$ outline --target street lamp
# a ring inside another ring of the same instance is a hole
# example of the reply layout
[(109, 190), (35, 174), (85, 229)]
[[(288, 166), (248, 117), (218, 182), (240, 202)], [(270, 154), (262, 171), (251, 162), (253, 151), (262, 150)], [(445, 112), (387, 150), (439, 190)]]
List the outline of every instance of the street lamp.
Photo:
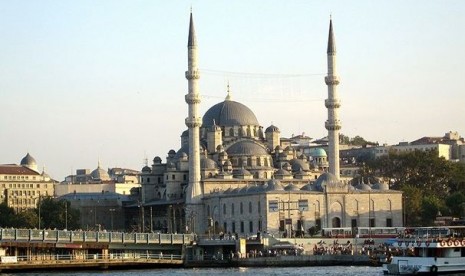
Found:
[(68, 227), (68, 210), (67, 208), (68, 202), (65, 200), (64, 204), (65, 202), (65, 228), (67, 231)]

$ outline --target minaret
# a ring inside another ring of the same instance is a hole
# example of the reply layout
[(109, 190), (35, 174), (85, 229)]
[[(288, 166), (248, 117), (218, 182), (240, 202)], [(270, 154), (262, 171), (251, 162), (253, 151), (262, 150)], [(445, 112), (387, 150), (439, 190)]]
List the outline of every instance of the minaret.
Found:
[[(199, 128), (201, 125), (201, 118), (199, 115), (200, 96), (198, 86), (198, 81), (200, 77), (197, 65), (197, 44), (194, 25), (192, 11), (190, 17), (190, 21), (188, 41), (188, 69), (185, 73), (185, 76), (188, 81), (188, 94), (185, 95), (185, 100), (188, 105), (188, 116), (185, 120), (185, 123), (188, 128), (189, 152), (189, 181), (186, 193), (186, 205), (187, 210), (186, 215), (186, 221), (188, 226), (190, 225), (189, 231), (197, 231), (201, 230), (198, 226), (201, 219), (201, 208), (200, 208), (202, 193), (200, 185), (200, 181), (201, 177), (200, 172), (200, 149)], [(197, 221), (190, 221), (192, 217), (197, 217)]]
[(341, 128), (341, 124), (339, 117), (338, 110), (340, 106), (340, 102), (337, 91), (337, 86), (339, 83), (339, 79), (337, 75), (336, 56), (336, 48), (332, 24), (332, 19), (330, 19), (327, 53), (328, 73), (325, 78), (325, 82), (328, 87), (328, 99), (325, 100), (325, 105), (328, 110), (328, 118), (324, 125), (328, 131), (328, 138), (329, 142), (328, 146), (329, 166), (329, 172), (335, 175), (338, 180), (340, 176), (339, 155), (339, 131)]

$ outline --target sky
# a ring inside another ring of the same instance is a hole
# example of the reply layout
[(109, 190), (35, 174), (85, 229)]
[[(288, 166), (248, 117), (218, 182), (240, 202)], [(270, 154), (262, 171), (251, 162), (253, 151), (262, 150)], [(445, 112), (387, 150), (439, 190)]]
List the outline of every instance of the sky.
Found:
[(49, 0), (2, 0), (0, 6), (0, 164), (18, 164), (28, 151), (36, 160), (41, 170), (44, 165), (48, 174), (58, 181), (82, 168), (96, 169), (99, 159), (103, 168), (116, 167), (140, 169), (157, 155), (165, 159), (168, 151), (180, 149), (180, 135), (185, 129), (187, 81), (184, 76), (187, 66), (187, 45), (189, 14), (192, 6), (198, 42), (202, 115), (213, 105), (224, 100), (229, 82), (232, 99), (243, 103), (252, 110), (263, 128), (273, 124), (280, 128), (282, 138), (304, 133), (313, 138), (321, 138), (327, 135), (324, 123), (328, 114), (323, 102), (327, 97), (327, 87), (324, 82), (329, 21), (332, 16), (336, 41), (338, 72), (341, 82), (338, 88), (341, 101), (340, 116), (343, 134), (351, 137), (359, 135), (370, 141), (391, 144), (415, 140), (424, 136), (441, 136), (450, 131), (456, 131), (465, 136), (464, 95), (465, 34), (465, 1), (392, 0), (386, 1), (302, 1), (216, 0), (205, 1), (107, 0)]

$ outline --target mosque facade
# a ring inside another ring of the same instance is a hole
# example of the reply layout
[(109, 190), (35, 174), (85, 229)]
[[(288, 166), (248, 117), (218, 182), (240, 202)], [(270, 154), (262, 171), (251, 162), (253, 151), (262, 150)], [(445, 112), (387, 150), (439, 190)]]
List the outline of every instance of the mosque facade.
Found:
[(197, 53), (198, 48), (193, 19), (191, 13), (188, 43), (188, 68), (186, 75), (188, 90), (185, 100), (188, 106), (188, 116), (185, 122), (188, 129), (181, 134), (179, 150), (169, 150), (165, 163), (159, 155), (153, 159), (153, 163), (142, 168), (141, 179), (141, 223), (153, 231), (209, 233), (234, 233), (240, 235), (250, 235), (263, 232), (284, 236), (300, 236), (308, 232), (310, 228), (371, 227), (393, 227), (402, 226), (402, 192), (389, 190), (389, 185), (378, 180), (357, 178), (352, 181), (340, 181), (338, 133), (341, 126), (338, 114), (340, 102), (336, 88), (339, 82), (336, 72), (336, 52), (332, 21), (330, 23), (328, 45), (328, 74), (325, 79), (328, 89), (328, 99), (324, 102), (328, 112), (328, 119), (325, 123), (329, 137), (328, 154), (322, 149), (315, 149), (306, 155), (285, 143), (277, 126), (272, 125), (265, 128), (261, 126), (252, 110), (242, 103), (235, 101), (229, 87), (225, 100), (210, 107), (201, 118), (198, 112), (200, 103), (199, 76)]

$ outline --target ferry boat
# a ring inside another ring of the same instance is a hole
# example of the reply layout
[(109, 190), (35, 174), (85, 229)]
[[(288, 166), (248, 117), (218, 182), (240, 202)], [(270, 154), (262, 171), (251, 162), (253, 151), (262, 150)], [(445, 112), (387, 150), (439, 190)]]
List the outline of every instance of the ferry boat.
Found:
[(392, 245), (392, 250), (402, 253), (402, 255), (392, 256), (390, 262), (383, 265), (383, 273), (389, 275), (436, 274), (451, 274), (465, 272), (465, 239), (463, 233), (464, 227), (451, 229), (444, 227), (439, 228), (427, 227), (415, 229), (414, 233), (397, 238)]

